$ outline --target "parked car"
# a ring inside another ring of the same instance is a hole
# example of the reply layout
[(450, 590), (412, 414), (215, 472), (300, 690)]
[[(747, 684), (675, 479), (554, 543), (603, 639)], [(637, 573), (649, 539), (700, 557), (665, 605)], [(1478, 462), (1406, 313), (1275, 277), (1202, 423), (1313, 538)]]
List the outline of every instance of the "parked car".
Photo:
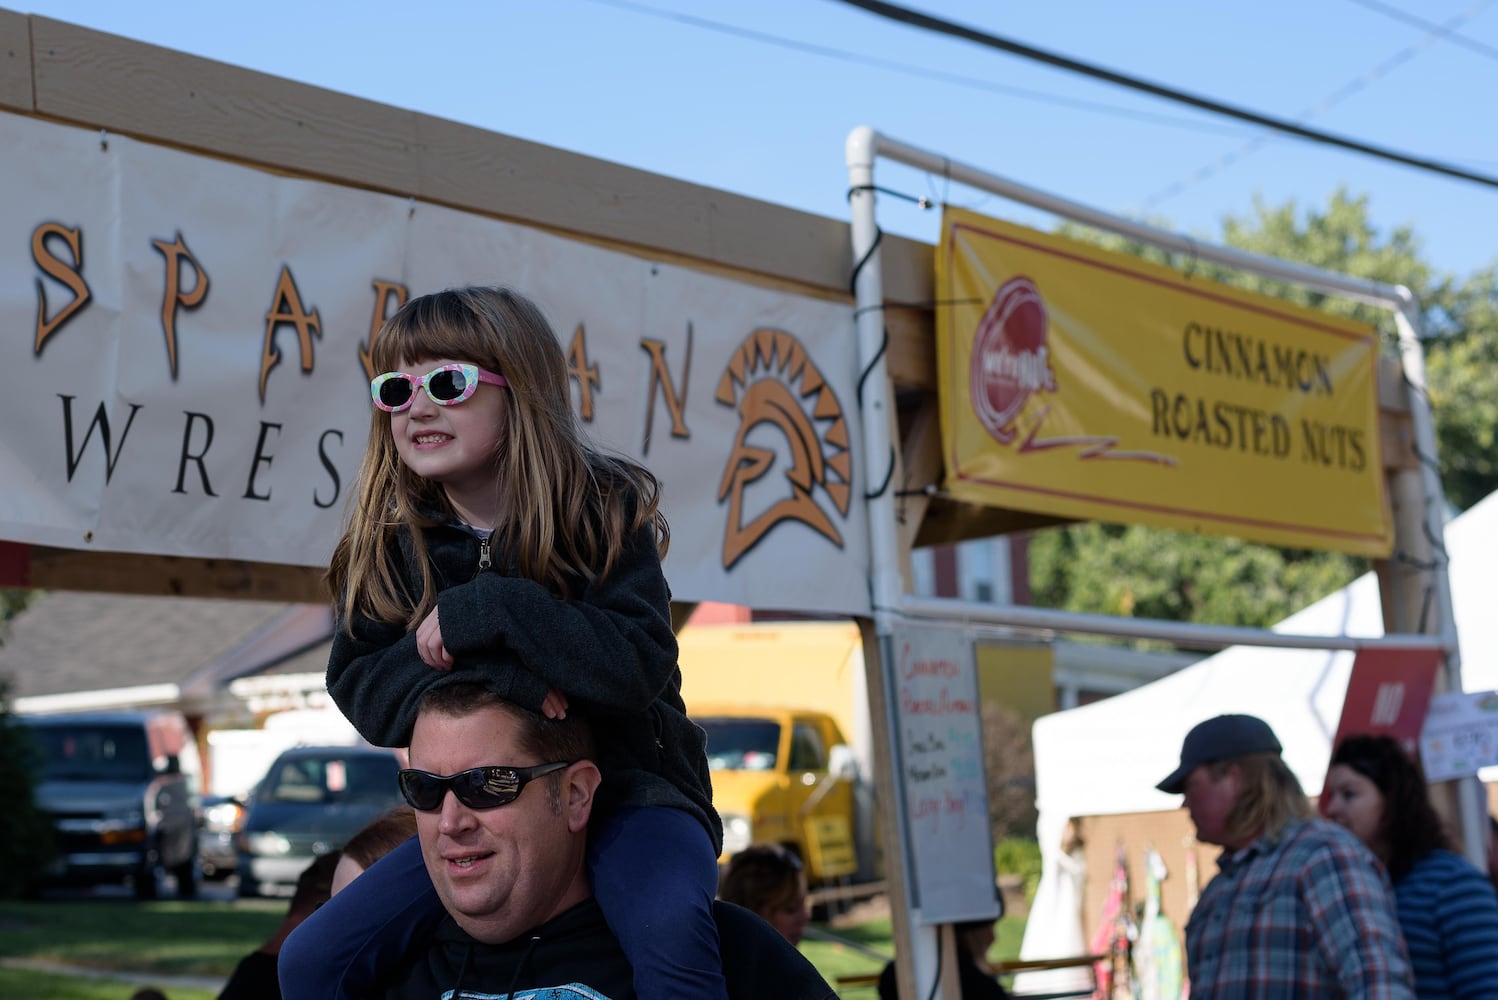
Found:
[(235, 839), (243, 824), (246, 809), (237, 798), (225, 796), (204, 796), (201, 801), (201, 818), (198, 836), (200, 864), (203, 876), (208, 879), (223, 880), (236, 873), (238, 860)]
[(173, 711), (16, 715), (16, 721), (27, 726), (40, 753), (36, 806), (53, 820), (58, 851), (52, 866), (41, 875), (40, 884), (89, 885), (128, 881), (139, 899), (156, 898), (164, 872), (175, 876), (178, 896), (194, 897), (198, 886), (197, 796), (200, 770), (196, 745), (184, 717)]
[(393, 751), (367, 747), (319, 746), (294, 748), (281, 753), (251, 793), (242, 829), (236, 836), (240, 896), (290, 895), (301, 872), (319, 855), (340, 848), (346, 840), (376, 816), (401, 804), (397, 785), (398, 759)]

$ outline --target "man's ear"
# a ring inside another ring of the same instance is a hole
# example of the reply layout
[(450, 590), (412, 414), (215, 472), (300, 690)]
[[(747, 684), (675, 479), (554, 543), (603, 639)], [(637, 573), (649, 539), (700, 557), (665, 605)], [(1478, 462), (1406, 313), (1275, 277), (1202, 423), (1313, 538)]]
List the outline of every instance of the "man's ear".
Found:
[(578, 832), (586, 828), (591, 814), (597, 789), (601, 781), (601, 774), (596, 764), (589, 760), (582, 760), (571, 764), (565, 773), (564, 791), (564, 808), (570, 832)]

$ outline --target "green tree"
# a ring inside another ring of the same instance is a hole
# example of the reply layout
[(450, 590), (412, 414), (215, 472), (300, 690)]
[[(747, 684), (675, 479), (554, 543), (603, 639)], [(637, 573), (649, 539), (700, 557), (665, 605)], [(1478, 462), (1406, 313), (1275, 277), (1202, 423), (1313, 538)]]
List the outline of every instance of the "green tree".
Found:
[(3, 630), (5, 625), (13, 616), (26, 608), (41, 592), (36, 590), (13, 588), (0, 588), (0, 645), (4, 642)]
[[(0, 802), (7, 804), (0, 811), (0, 898), (15, 898), (24, 894), (34, 885), (34, 877), (52, 858), (54, 850), (50, 820), (36, 809), (34, 795), (39, 762), (28, 730), (14, 722), (11, 711), (9, 679), (0, 675)], [(32, 590), (0, 588), (0, 645), (6, 623), (29, 604), (39, 592)]]
[[(1422, 257), (1419, 239), (1408, 226), (1381, 236), (1368, 219), (1368, 199), (1337, 191), (1326, 208), (1300, 212), (1293, 202), (1273, 208), (1256, 202), (1252, 217), (1225, 219), (1221, 242), (1257, 253), (1411, 289), (1421, 304), (1429, 389), (1435, 419), (1443, 487), (1451, 504), (1462, 510), (1498, 487), (1498, 457), (1493, 448), (1498, 431), (1498, 268), (1485, 269), (1462, 281), (1437, 274)], [(1228, 538), (1092, 523), (1039, 532), (1031, 542), (1031, 588), (1037, 605), (1129, 616), (1264, 627), (1346, 584), (1367, 567), (1364, 561), (1340, 554), (1285, 550)], [(1061, 229), (1065, 235), (1374, 325), (1387, 351), (1394, 352), (1398, 334), (1391, 313), (1366, 304), (1221, 267), (1069, 224)]]
[(1034, 756), (1029, 723), (1012, 710), (996, 701), (984, 700), (981, 705), (981, 722), (983, 733), (984, 770), (992, 835), (996, 843), (1010, 837), (1034, 837), (1037, 818), (1035, 803)]
[(7, 804), (0, 811), (0, 898), (18, 898), (35, 886), (35, 876), (44, 870), (54, 851), (50, 820), (36, 808), (34, 796), (40, 761), (28, 729), (16, 723), (11, 715), (8, 680), (0, 677), (0, 802)]

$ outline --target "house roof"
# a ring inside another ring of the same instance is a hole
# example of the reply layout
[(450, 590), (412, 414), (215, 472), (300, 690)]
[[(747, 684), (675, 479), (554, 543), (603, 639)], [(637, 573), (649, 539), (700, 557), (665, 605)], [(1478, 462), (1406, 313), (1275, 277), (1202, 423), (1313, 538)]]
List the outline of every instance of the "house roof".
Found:
[(301, 660), (332, 634), (331, 612), (324, 606), (273, 602), (127, 595), (66, 591), (46, 592), (13, 619), (0, 640), (0, 676), (11, 681), (11, 699), (167, 685), (208, 695), (238, 677), (261, 673), (291, 659)]

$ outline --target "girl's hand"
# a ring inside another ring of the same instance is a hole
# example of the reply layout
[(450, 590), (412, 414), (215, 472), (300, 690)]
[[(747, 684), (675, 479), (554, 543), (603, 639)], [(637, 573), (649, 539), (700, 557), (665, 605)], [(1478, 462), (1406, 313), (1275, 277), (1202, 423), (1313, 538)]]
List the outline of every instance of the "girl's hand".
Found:
[(434, 608), (416, 629), (416, 643), (418, 652), (423, 662), (431, 668), (444, 671), (451, 670), (454, 664), (454, 659), (447, 651), (443, 642), (438, 617), (438, 609)]
[(542, 712), (546, 718), (555, 720), (566, 719), (568, 700), (563, 693), (555, 689), (549, 689), (541, 708)]

